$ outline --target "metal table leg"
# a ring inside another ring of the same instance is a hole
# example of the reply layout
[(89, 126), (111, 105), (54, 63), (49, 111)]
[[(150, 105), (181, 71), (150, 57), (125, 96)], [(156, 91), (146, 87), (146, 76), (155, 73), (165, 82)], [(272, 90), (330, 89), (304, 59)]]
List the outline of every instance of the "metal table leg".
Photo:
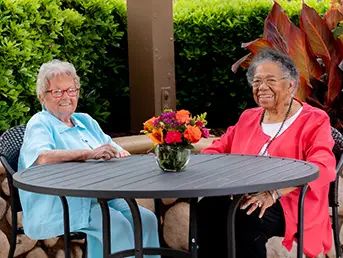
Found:
[(155, 214), (157, 218), (158, 224), (158, 229), (159, 239), (160, 245), (163, 241), (163, 237), (162, 239), (163, 233), (161, 222), (161, 201), (162, 203), (161, 199), (154, 199), (154, 202)]
[(111, 256), (111, 248), (110, 229), (110, 216), (109, 212), (108, 203), (107, 205), (108, 200), (100, 199), (98, 199), (98, 201), (100, 205), (102, 213), (102, 221), (103, 241), (103, 257), (106, 258), (107, 258)]
[(60, 199), (62, 203), (63, 208), (64, 222), (64, 233), (65, 251), (65, 256), (66, 258), (70, 258), (71, 257), (70, 238), (70, 233), (69, 216), (69, 212), (68, 203), (65, 196), (60, 196)]
[(110, 200), (97, 199), (101, 206), (103, 223), (102, 221), (103, 228), (103, 258), (121, 258), (134, 256), (136, 258), (143, 258), (143, 253), (146, 255), (161, 255), (170, 257), (185, 258), (192, 258), (189, 252), (179, 250), (175, 250), (170, 248), (143, 248), (142, 227), (141, 217), (139, 209), (137, 203), (135, 199), (128, 198), (124, 200), (128, 203), (132, 215), (134, 227), (134, 243), (135, 249), (123, 250), (112, 254), (111, 251), (110, 223), (110, 216), (107, 202)]
[(197, 258), (198, 250), (197, 230), (196, 210), (197, 208), (198, 198), (192, 198), (190, 202), (190, 208), (189, 227), (189, 251), (191, 254), (191, 258)]
[(142, 229), (142, 225), (141, 216), (139, 210), (138, 205), (135, 199), (129, 198), (125, 198), (125, 200), (128, 204), (130, 208), (132, 215), (134, 227), (134, 239), (135, 253), (134, 251), (135, 258), (143, 258), (143, 244)]
[(298, 236), (298, 243), (297, 256), (298, 258), (302, 258), (303, 256), (303, 244), (304, 224), (304, 201), (306, 193), (308, 188), (308, 184), (307, 184), (302, 187), (299, 197), (298, 206), (298, 226), (297, 230)]
[(230, 206), (228, 213), (227, 227), (228, 245), (228, 257), (230, 258), (234, 258), (236, 257), (235, 238), (235, 216), (237, 208), (238, 207), (240, 202), (242, 199), (243, 195), (235, 195)]

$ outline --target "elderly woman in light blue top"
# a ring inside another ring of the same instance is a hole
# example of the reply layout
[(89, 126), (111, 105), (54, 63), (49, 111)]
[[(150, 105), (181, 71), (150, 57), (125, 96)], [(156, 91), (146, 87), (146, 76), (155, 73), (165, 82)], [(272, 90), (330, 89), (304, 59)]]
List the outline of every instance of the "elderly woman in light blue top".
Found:
[[(73, 65), (69, 63), (56, 60), (41, 65), (37, 81), (37, 93), (39, 100), (43, 106), (43, 110), (32, 117), (27, 125), (19, 158), (18, 171), (36, 165), (51, 163), (71, 161), (79, 161), (91, 159), (107, 159), (128, 157), (129, 153), (111, 140), (111, 138), (102, 131), (98, 123), (89, 115), (82, 113), (74, 113), (77, 107), (80, 85), (79, 78)], [(63, 213), (61, 201), (58, 197), (27, 192), (19, 190), (20, 198), (23, 210), (23, 224), (26, 234), (33, 239), (43, 239), (55, 237), (63, 234)], [(88, 247), (88, 257), (93, 258), (102, 257), (102, 219), (100, 206), (95, 199), (67, 197), (69, 208), (71, 231), (79, 231), (87, 233)], [(114, 199), (109, 202), (111, 221), (111, 242), (112, 252), (134, 248), (134, 239), (132, 215), (126, 202), (121, 199)], [(156, 216), (149, 210), (140, 207), (143, 229), (143, 247), (159, 247), (157, 224)]]

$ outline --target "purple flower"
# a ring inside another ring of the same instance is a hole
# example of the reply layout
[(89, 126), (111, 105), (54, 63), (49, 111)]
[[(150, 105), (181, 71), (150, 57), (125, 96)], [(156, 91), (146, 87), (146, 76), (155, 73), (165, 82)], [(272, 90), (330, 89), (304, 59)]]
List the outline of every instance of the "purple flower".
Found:
[(160, 121), (164, 122), (166, 125), (173, 126), (173, 124), (175, 121), (176, 117), (176, 113), (174, 112), (166, 112), (162, 113), (160, 117)]
[(164, 122), (168, 124), (172, 124), (173, 123), (172, 119), (168, 118), (166, 118), (165, 117)]
[(172, 126), (175, 128), (179, 126), (180, 124), (180, 123), (176, 121), (172, 123)]
[(204, 128), (201, 128), (202, 134), (202, 135), (204, 138), (208, 138), (210, 135), (208, 129)]
[(160, 120), (158, 119), (157, 118), (154, 122), (154, 127), (158, 127), (159, 125)]
[(175, 112), (164, 112), (166, 113), (162, 113), (160, 117), (162, 121), (163, 120), (164, 120), (168, 118), (171, 119), (175, 118), (176, 116)]

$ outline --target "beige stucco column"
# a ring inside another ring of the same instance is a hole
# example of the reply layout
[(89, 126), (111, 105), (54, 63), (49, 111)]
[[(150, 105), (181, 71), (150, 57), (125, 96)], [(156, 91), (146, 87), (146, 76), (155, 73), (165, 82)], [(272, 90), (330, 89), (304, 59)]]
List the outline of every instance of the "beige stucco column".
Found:
[(170, 108), (175, 109), (176, 105), (175, 87), (174, 49), (172, 0), (127, 0), (128, 28), (129, 66), (130, 77), (131, 121), (131, 129), (137, 132), (142, 129), (142, 123), (151, 117), (159, 115), (165, 108)]

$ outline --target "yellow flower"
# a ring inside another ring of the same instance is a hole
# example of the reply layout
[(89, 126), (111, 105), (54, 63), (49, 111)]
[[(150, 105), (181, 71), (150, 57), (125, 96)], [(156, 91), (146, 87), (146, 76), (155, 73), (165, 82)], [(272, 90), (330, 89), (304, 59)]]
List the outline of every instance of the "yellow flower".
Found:
[(149, 138), (153, 141), (155, 145), (159, 144), (163, 144), (164, 143), (163, 134), (162, 128), (156, 129), (154, 128), (151, 133), (148, 134)]

